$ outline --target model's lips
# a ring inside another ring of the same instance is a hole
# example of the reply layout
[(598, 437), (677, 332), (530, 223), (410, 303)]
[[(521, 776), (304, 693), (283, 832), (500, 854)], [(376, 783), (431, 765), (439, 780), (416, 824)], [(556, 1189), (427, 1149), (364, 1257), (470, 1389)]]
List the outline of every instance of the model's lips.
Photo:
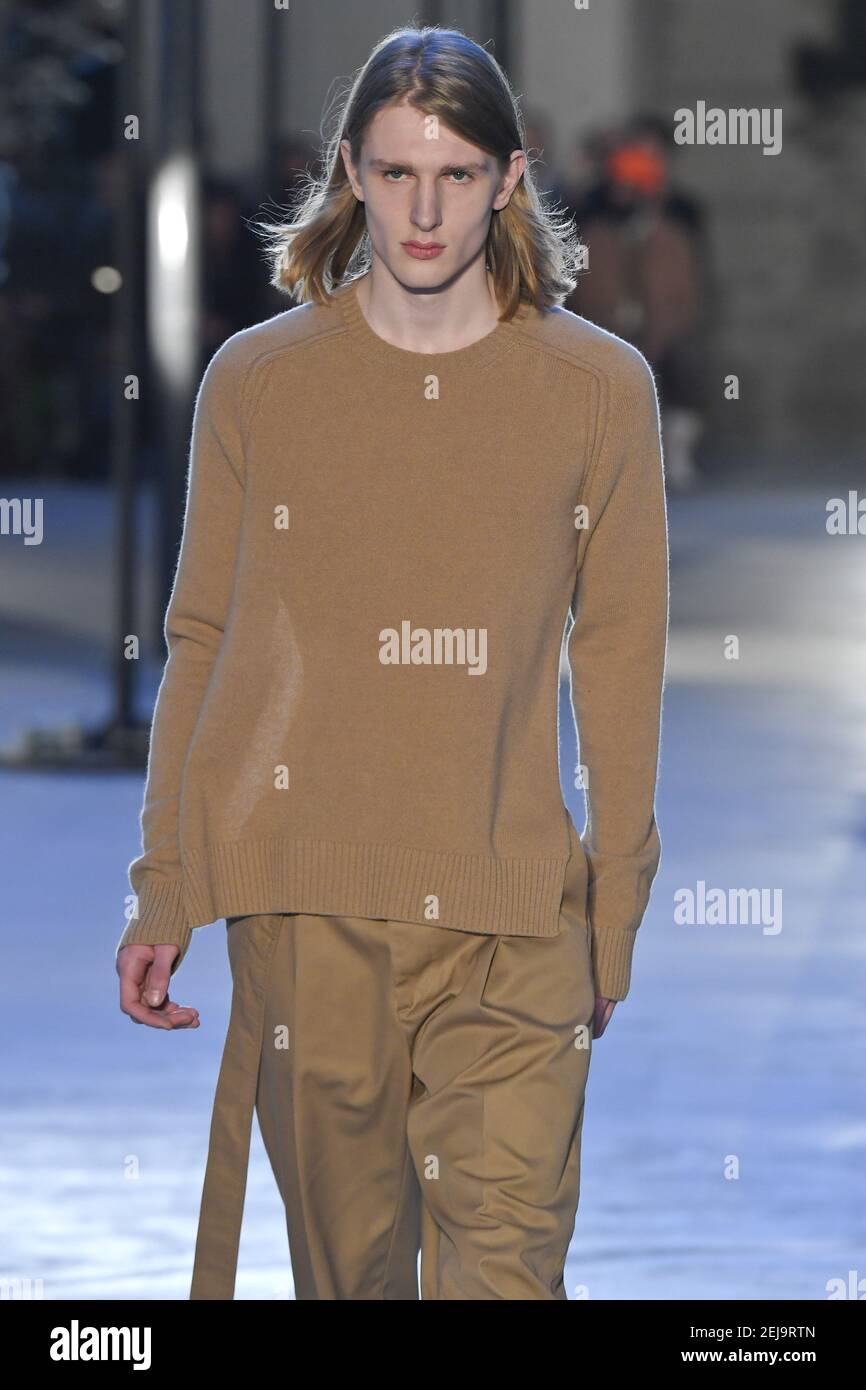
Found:
[(445, 248), (442, 244), (436, 243), (421, 243), (412, 241), (400, 243), (409, 254), (416, 258), (423, 259), (433, 258), (442, 252)]

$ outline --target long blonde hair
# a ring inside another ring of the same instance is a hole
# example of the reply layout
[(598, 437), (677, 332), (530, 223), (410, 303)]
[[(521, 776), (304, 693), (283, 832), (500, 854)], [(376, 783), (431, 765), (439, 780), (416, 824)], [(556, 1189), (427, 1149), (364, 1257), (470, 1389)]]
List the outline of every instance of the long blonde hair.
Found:
[[(512, 150), (524, 148), (524, 127), (518, 105), (505, 74), (494, 58), (459, 29), (428, 26), (395, 28), (376, 45), (339, 106), (334, 134), (324, 142), (318, 175), (305, 170), (291, 205), (277, 224), (253, 223), (266, 239), (272, 285), (300, 302), (327, 303), (331, 292), (369, 269), (371, 253), (363, 203), (355, 198), (340, 152), (340, 141), (349, 141), (353, 164), (359, 164), (365, 132), (378, 110), (405, 101), (496, 158), (504, 175)], [(542, 309), (561, 304), (577, 283), (580, 242), (568, 213), (545, 205), (532, 176), (529, 153), (526, 168), (506, 207), (492, 214), (486, 253), (502, 318), (511, 318), (523, 301)]]

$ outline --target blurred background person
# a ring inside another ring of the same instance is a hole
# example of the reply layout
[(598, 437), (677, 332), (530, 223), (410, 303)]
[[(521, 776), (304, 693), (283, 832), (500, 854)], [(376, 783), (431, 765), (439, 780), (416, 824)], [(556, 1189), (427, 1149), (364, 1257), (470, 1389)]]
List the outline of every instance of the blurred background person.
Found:
[(229, 180), (210, 174), (203, 180), (203, 291), (204, 311), (200, 359), (202, 372), (215, 351), (229, 336), (265, 316), (267, 298), (263, 281), (261, 257), (246, 222), (255, 209), (244, 198), (242, 191)]
[(598, 164), (598, 176), (576, 195), (573, 207), (581, 237), (588, 247), (588, 265), (565, 306), (634, 343), (654, 367), (662, 403), (667, 477), (670, 488), (683, 490), (693, 485), (697, 476), (694, 450), (703, 430), (702, 394), (707, 345), (700, 335), (706, 309), (707, 255), (703, 213), (698, 200), (673, 185), (671, 171), (672, 138), (663, 119), (643, 114), (630, 120), (623, 128), (596, 139), (592, 150)]

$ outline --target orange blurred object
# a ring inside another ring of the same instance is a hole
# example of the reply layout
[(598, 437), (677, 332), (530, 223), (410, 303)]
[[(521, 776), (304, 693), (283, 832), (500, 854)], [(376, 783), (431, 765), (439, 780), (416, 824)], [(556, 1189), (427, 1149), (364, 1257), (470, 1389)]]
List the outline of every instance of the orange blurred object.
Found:
[(606, 163), (609, 176), (616, 182), (633, 188), (644, 194), (653, 195), (660, 193), (665, 185), (666, 173), (664, 162), (644, 146), (637, 144), (626, 144), (620, 146), (609, 154)]

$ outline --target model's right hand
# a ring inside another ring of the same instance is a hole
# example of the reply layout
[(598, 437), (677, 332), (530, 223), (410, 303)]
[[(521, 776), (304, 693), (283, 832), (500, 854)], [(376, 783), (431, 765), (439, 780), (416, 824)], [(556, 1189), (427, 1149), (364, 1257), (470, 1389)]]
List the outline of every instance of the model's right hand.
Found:
[(117, 953), (116, 966), (120, 981), (120, 1009), (136, 1023), (166, 1029), (194, 1028), (199, 1026), (198, 1010), (190, 1006), (182, 1006), (170, 1000), (168, 992), (172, 964), (179, 946), (171, 944), (131, 944), (124, 947)]

